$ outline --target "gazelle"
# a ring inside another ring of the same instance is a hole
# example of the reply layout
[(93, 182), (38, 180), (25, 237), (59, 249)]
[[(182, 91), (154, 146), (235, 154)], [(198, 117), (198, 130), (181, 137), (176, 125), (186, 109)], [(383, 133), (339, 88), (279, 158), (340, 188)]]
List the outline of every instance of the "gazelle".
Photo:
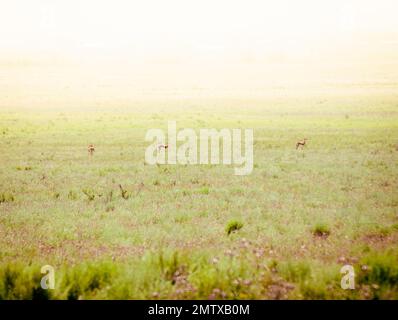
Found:
[(307, 138), (305, 138), (302, 140), (297, 142), (296, 144), (296, 148), (297, 150), (300, 146), (303, 147), (306, 145)]
[(89, 144), (88, 147), (88, 152), (90, 156), (92, 156), (95, 150), (95, 148), (93, 144)]

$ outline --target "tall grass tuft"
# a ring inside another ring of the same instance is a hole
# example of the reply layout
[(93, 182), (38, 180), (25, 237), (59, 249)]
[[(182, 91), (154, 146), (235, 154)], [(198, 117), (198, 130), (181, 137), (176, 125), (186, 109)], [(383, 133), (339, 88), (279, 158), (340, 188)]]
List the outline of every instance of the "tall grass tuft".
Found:
[(8, 192), (2, 192), (4, 193), (0, 193), (0, 203), (11, 202), (13, 202), (15, 199), (13, 194)]
[(327, 237), (329, 236), (331, 232), (329, 227), (327, 224), (323, 223), (318, 223), (313, 227), (312, 232), (314, 236), (323, 237)]
[(121, 184), (119, 184), (119, 186), (121, 193), (122, 198), (126, 200), (130, 198), (131, 194), (125, 189), (123, 188)]
[(95, 198), (95, 194), (93, 190), (91, 189), (83, 189), (82, 192), (86, 195), (88, 200), (91, 201), (93, 201)]
[(230, 220), (232, 221), (229, 221), (226, 227), (226, 231), (229, 236), (232, 232), (234, 232), (239, 230), (243, 227), (243, 223), (239, 221), (235, 220)]
[(26, 267), (20, 264), (4, 265), (0, 270), (0, 300), (33, 300), (31, 299), (40, 300), (48, 300), (51, 296), (51, 292), (48, 290), (43, 290), (40, 284), (41, 278), (40, 267), (36, 266), (30, 266)]

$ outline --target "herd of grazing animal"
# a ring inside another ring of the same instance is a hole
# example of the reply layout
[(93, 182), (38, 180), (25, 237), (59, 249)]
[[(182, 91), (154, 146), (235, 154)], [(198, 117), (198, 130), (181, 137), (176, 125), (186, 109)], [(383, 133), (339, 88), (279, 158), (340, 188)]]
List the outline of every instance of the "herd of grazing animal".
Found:
[[(89, 144), (87, 149), (88, 151), (89, 156), (92, 156), (95, 151), (95, 148), (93, 144)], [(157, 150), (168, 149), (168, 144), (159, 144), (157, 148), (159, 149)]]
[[(307, 138), (304, 138), (304, 139), (297, 142), (296, 145), (296, 150), (300, 148), (301, 147), (303, 148), (306, 144)], [(95, 151), (95, 148), (93, 144), (89, 144), (88, 147), (88, 152), (89, 156), (92, 156)], [(168, 144), (159, 144), (157, 148), (159, 149), (157, 150), (168, 149)]]

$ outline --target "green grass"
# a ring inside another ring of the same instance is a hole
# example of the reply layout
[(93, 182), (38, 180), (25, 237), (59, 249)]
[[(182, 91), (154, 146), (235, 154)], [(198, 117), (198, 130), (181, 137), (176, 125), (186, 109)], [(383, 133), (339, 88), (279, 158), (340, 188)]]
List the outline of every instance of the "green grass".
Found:
[[(397, 299), (398, 225), (398, 99), (395, 93), (377, 90), (252, 100), (223, 100), (171, 101), (134, 105), (125, 108), (67, 109), (1, 109), (0, 114), (0, 230), (0, 299), (100, 299), (123, 298), (306, 299)], [(168, 120), (176, 120), (178, 128), (254, 128), (254, 170), (250, 176), (235, 176), (231, 165), (166, 165), (152, 166), (144, 164), (145, 134), (148, 128), (166, 128)], [(352, 264), (357, 272), (355, 291), (340, 289), (340, 268), (345, 264)], [(44, 291), (40, 288), (40, 267), (47, 264), (54, 266), (56, 273), (56, 290)], [(309, 139), (304, 150), (295, 150), (295, 142), (305, 137)], [(97, 147), (91, 159), (86, 152), (89, 142)], [(189, 102), (197, 107), (183, 109)], [(368, 265), (368, 274), (360, 268)]]

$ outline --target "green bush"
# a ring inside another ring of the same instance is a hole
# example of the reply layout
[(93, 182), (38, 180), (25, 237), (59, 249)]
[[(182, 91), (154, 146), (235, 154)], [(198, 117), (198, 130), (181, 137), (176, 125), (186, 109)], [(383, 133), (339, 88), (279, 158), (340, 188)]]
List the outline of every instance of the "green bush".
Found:
[(243, 223), (239, 221), (235, 220), (230, 220), (232, 221), (229, 221), (226, 227), (226, 231), (229, 236), (232, 232), (240, 230), (243, 226)]
[(395, 254), (384, 253), (382, 254), (372, 254), (362, 260), (363, 264), (367, 266), (361, 273), (360, 281), (367, 284), (373, 284), (394, 286), (398, 286), (398, 258)]
[(62, 292), (60, 298), (64, 299), (73, 300), (95, 297), (95, 294), (102, 290), (106, 290), (111, 284), (112, 279), (116, 273), (116, 269), (112, 264), (104, 262), (97, 265), (84, 264), (67, 271), (61, 279), (60, 287)]
[(326, 237), (330, 235), (330, 230), (329, 226), (324, 223), (318, 223), (313, 227), (312, 232), (315, 236), (324, 237)]

